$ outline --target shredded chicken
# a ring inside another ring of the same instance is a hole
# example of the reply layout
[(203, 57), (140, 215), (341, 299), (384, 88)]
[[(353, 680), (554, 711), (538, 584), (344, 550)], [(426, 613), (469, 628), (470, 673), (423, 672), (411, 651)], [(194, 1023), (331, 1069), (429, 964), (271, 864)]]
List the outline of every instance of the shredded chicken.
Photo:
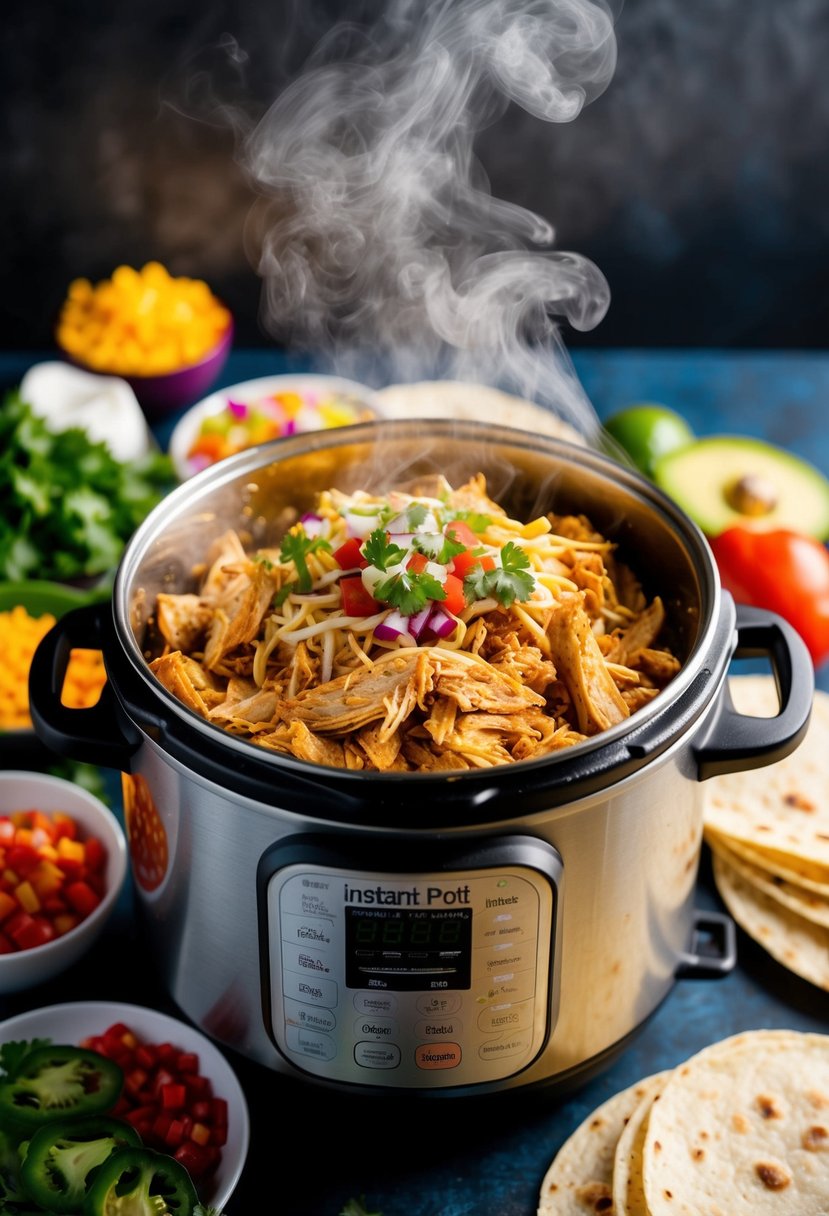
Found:
[[(620, 722), (650, 702), (680, 669), (680, 661), (664, 640), (669, 626), (662, 598), (647, 600), (638, 579), (585, 516), (550, 514), (526, 525), (511, 519), (489, 496), (480, 474), (454, 491), (438, 476), (420, 487), (428, 511), (446, 501), (457, 518), (477, 518), (484, 551), (507, 554), (502, 570), (509, 574), (507, 544), (518, 546), (532, 575), (522, 595), (505, 596), (497, 581), (487, 583), (456, 612), (452, 633), (419, 641), (384, 637), (379, 627), (391, 614), (387, 603), (362, 618), (346, 614), (341, 580), (356, 573), (340, 567), (332, 552), (347, 539), (344, 518), (349, 510), (367, 510), (376, 500), (361, 491), (351, 497), (333, 490), (321, 496), (320, 515), (331, 543), (308, 546), (303, 571), (278, 548), (247, 554), (237, 533), (227, 531), (216, 539), (191, 591), (157, 596), (153, 625), (162, 648), (149, 666), (162, 685), (188, 708), (217, 727), (262, 747), (313, 764), (361, 771), (448, 772), (538, 759), (582, 742)], [(393, 508), (422, 499), (394, 490), (386, 500)], [(481, 569), (500, 570), (497, 561)]]

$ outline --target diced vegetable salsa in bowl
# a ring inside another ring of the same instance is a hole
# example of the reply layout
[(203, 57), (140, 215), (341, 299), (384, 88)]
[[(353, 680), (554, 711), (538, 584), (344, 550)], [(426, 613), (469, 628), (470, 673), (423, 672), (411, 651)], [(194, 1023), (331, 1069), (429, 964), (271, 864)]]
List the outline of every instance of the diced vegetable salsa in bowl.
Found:
[(328, 429), (372, 420), (379, 412), (369, 388), (337, 377), (307, 375), (264, 377), (219, 391), (188, 410), (174, 430), (170, 442), (170, 455), (180, 478), (184, 480), (212, 464), (247, 448), (302, 432)]
[(81, 1002), (35, 1010), (0, 1024), (0, 1212), (103, 1216), (205, 1216), (223, 1207), (237, 1182), (247, 1155), (248, 1112), (236, 1077), (215, 1047), (189, 1026), (155, 1010), (127, 1005)]

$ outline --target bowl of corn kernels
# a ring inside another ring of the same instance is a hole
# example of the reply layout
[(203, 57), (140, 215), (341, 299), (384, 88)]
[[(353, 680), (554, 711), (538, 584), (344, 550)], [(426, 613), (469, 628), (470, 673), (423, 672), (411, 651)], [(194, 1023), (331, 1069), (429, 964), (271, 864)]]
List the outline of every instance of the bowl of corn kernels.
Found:
[[(74, 608), (83, 606), (104, 594), (96, 589), (86, 590), (46, 580), (0, 581), (0, 653), (4, 656), (0, 668), (0, 767), (33, 765), (50, 756), (35, 734), (30, 714), (28, 684), (31, 661), (40, 641), (62, 615)], [(71, 651), (61, 694), (62, 703), (73, 709), (89, 708), (98, 701), (106, 679), (102, 653), (98, 650), (77, 648)]]
[(215, 382), (225, 364), (233, 342), (233, 320), (230, 312), (202, 279), (171, 275), (160, 262), (149, 262), (139, 269), (126, 265), (117, 266), (110, 278), (95, 283), (81, 277), (70, 284), (57, 321), (56, 340), (68, 360), (88, 371), (120, 377), (129, 383), (146, 414), (152, 418), (181, 408), (201, 398)]

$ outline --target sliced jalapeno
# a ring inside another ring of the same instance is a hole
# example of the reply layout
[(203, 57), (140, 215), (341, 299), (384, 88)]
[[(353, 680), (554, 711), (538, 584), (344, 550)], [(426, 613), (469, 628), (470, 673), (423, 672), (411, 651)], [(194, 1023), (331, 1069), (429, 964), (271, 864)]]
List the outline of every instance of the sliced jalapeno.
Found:
[(20, 1171), (23, 1184), (29, 1197), (53, 1213), (74, 1213), (79, 1211), (98, 1168), (119, 1148), (141, 1147), (141, 1139), (133, 1127), (124, 1121), (104, 1116), (54, 1120), (39, 1129), (31, 1138)]
[(198, 1200), (193, 1183), (188, 1173), (175, 1159), (155, 1150), (144, 1148), (127, 1148), (117, 1150), (99, 1168), (87, 1194), (82, 1210), (85, 1216), (191, 1216)]
[(103, 1113), (114, 1105), (120, 1095), (124, 1074), (116, 1063), (90, 1050), (68, 1046), (44, 1046), (33, 1050), (24, 1059), (13, 1077), (0, 1082), (0, 1125), (19, 1135), (30, 1135), (47, 1122), (58, 1117)]

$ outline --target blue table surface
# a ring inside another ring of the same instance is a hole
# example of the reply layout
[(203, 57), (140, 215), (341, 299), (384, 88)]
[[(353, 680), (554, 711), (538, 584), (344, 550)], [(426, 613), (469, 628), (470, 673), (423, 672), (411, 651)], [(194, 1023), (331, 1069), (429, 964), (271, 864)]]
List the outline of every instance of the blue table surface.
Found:
[[(264, 1209), (285, 1216), (338, 1216), (347, 1199), (364, 1194), (371, 1210), (391, 1216), (533, 1216), (546, 1167), (568, 1135), (603, 1100), (647, 1074), (676, 1065), (706, 1044), (746, 1028), (781, 1027), (826, 1033), (829, 1028), (829, 994), (790, 974), (740, 931), (738, 965), (730, 975), (717, 980), (680, 979), (660, 1008), (607, 1068), (567, 1096), (516, 1091), (479, 1099), (378, 1102), (339, 1097), (283, 1079), (227, 1051), (245, 1089), (251, 1113), (251, 1148), (243, 1178), (227, 1207), (227, 1216), (244, 1216)], [(829, 475), (829, 352), (774, 352), (583, 350), (572, 355), (577, 373), (600, 419), (635, 401), (658, 401), (681, 412), (698, 434), (729, 433), (761, 437), (798, 453)], [(143, 941), (129, 886), (116, 915), (96, 949), (62, 980), (0, 999), (0, 1018), (39, 1006), (72, 999), (123, 1000), (178, 1013), (163, 989)], [(273, 350), (234, 350), (216, 387), (307, 366), (304, 360)], [(52, 356), (49, 352), (0, 353), (0, 389), (15, 385), (31, 363)], [(698, 905), (705, 908), (721, 908), (704, 854), (698, 885)], [(175, 417), (153, 425), (159, 443), (165, 448)], [(817, 686), (829, 691), (826, 664), (817, 674)], [(113, 785), (114, 809), (121, 815), (120, 796)]]

